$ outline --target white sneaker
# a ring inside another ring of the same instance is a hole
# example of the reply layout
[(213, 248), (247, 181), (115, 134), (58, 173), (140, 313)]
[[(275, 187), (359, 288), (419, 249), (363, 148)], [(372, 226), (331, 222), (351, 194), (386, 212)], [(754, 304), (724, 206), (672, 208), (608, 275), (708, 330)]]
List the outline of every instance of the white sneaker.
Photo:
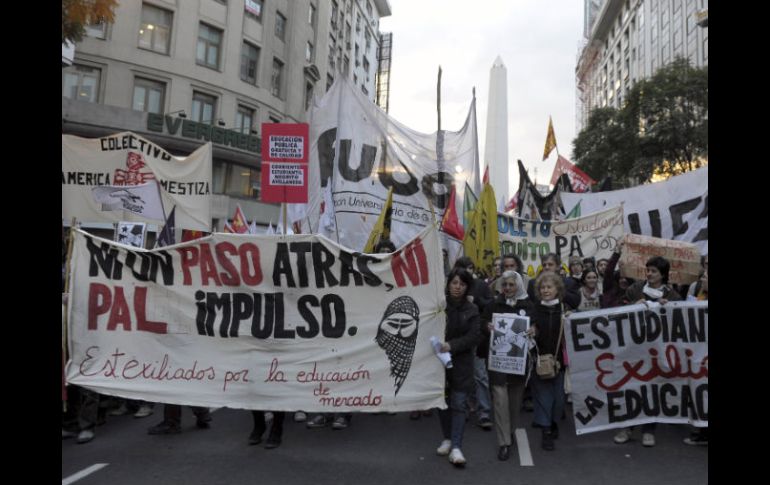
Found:
[(142, 405), (141, 405), (134, 415), (135, 418), (141, 418), (149, 416), (153, 414), (153, 408), (151, 405), (146, 404)]
[(466, 460), (459, 448), (453, 448), (450, 453), (448, 458), (451, 463), (456, 466), (463, 466), (466, 464)]
[(76, 439), (76, 443), (79, 444), (83, 444), (91, 441), (94, 437), (94, 432), (91, 430), (84, 430), (80, 431)]
[(620, 444), (627, 443), (630, 439), (633, 431), (629, 428), (623, 428), (615, 435), (613, 439), (615, 443)]
[(451, 449), (451, 440), (446, 439), (441, 442), (440, 446), (436, 449), (437, 454), (441, 456), (445, 456), (449, 454)]
[(654, 434), (650, 433), (643, 433), (642, 438), (642, 445), (646, 447), (651, 447), (655, 446), (656, 443)]
[(294, 421), (297, 422), (305, 422), (307, 419), (307, 415), (306, 413), (301, 411), (297, 411), (294, 415)]

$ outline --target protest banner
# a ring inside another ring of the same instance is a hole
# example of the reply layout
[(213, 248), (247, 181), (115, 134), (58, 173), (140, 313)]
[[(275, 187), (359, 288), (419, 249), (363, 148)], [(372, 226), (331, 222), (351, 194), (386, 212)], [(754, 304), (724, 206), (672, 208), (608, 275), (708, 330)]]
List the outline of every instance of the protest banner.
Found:
[(671, 302), (665, 305), (654, 304), (638, 304), (594, 311), (573, 313), (567, 318), (565, 335), (570, 365), (572, 396), (576, 433), (580, 434), (653, 422), (690, 424), (699, 427), (708, 426), (708, 302)]
[[(302, 233), (317, 233), (321, 231), (322, 204), (326, 187), (330, 187), (335, 229), (333, 239), (353, 249), (362, 250), (385, 204), (389, 188), (393, 187), (392, 224), (392, 241), (398, 248), (433, 222), (432, 205), (436, 220), (442, 220), (453, 184), (456, 191), (456, 208), (459, 213), (463, 206), (466, 180), (477, 193), (479, 189), (477, 134), (475, 120), (475, 98), (472, 103), (463, 128), (456, 132), (443, 130), (432, 134), (420, 133), (398, 122), (373, 103), (344, 76), (339, 76), (323, 97), (314, 99), (309, 115), (310, 134), (309, 192), (307, 205), (289, 204), (290, 223), (300, 222)], [(451, 238), (455, 246), (448, 251), (454, 255), (461, 242)]]
[(525, 334), (531, 324), (528, 316), (511, 313), (494, 313), (491, 318), (495, 329), (490, 333), (489, 356), (488, 370), (509, 374), (524, 375), (526, 371), (527, 352), (529, 347), (529, 340)]
[(70, 359), (66, 370), (67, 382), (105, 394), (148, 401), (200, 406), (316, 412), (370, 412), (444, 408), (444, 368), (431, 347), (430, 336), (445, 336), (443, 265), (436, 228), (431, 225), (395, 253), (378, 255), (359, 254), (318, 235), (272, 236), (215, 233), (204, 238), (152, 250), (134, 249), (75, 230), (68, 325)]
[(572, 193), (562, 192), (561, 197), (565, 213), (585, 214), (601, 210), (607, 207), (623, 204), (625, 217), (625, 232), (693, 243), (697, 245), (701, 254), (708, 254), (708, 166), (669, 178), (665, 181), (642, 185), (627, 189), (593, 193)]
[(260, 199), (264, 202), (281, 202), (304, 203), (308, 202), (308, 124), (304, 123), (293, 124), (279, 123), (262, 123), (262, 162)]
[(652, 256), (661, 256), (668, 260), (670, 264), (668, 280), (669, 284), (689, 284), (698, 280), (701, 268), (700, 261), (700, 254), (696, 245), (680, 241), (669, 240), (631, 234), (626, 234), (624, 238), (624, 244), (619, 263), (621, 276), (641, 280), (646, 280), (646, 263)]
[(74, 217), (81, 222), (118, 222), (122, 220), (155, 223), (162, 222), (166, 217), (149, 218), (127, 211), (102, 211), (102, 203), (94, 199), (92, 188), (100, 186), (136, 186), (155, 180), (160, 186), (163, 207), (178, 207), (176, 214), (176, 225), (181, 228), (207, 231), (211, 231), (211, 205), (212, 145), (208, 142), (186, 157), (175, 157), (158, 145), (129, 131), (91, 139), (62, 134), (62, 218), (68, 220)]
[(534, 220), (515, 217), (502, 213), (498, 213), (498, 228), (500, 240), (500, 254), (514, 254), (520, 257), (528, 276), (533, 277), (539, 273), (541, 257), (550, 252), (559, 254), (565, 269), (569, 256), (576, 255), (582, 258), (593, 257), (597, 260), (601, 258), (609, 258), (614, 249), (623, 236), (623, 208), (618, 206), (577, 219), (560, 221)]

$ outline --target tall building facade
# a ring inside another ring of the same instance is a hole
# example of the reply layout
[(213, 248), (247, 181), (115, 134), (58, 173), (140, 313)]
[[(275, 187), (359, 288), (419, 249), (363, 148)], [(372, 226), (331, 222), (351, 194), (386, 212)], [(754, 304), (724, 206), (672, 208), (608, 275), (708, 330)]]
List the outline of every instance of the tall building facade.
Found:
[(688, 58), (695, 67), (708, 66), (708, 0), (584, 0), (585, 5), (583, 46), (580, 51), (576, 69), (577, 95), (576, 123), (578, 131), (586, 124), (591, 110), (598, 107), (621, 107), (629, 90), (640, 80), (652, 76), (658, 69), (679, 57)]
[(387, 0), (122, 0), (115, 10), (114, 23), (88, 26), (86, 39), (76, 45), (73, 63), (62, 69), (62, 132), (89, 138), (129, 130), (153, 141), (177, 156), (186, 156), (208, 140), (213, 143), (212, 204), (213, 228), (220, 231), (239, 203), (250, 220), (256, 219), (259, 224), (278, 223), (278, 205), (259, 202), (260, 170), (260, 129), (262, 122), (303, 123), (314, 94), (321, 97), (338, 75), (348, 76), (375, 102), (379, 18), (391, 14)]

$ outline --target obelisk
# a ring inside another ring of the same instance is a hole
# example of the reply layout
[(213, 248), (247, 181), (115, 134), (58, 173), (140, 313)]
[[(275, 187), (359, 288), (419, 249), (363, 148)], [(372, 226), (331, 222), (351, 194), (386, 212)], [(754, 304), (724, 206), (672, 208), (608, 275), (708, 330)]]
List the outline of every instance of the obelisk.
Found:
[(481, 173), (484, 173), (485, 165), (489, 165), (490, 182), (493, 187), (498, 201), (503, 197), (506, 202), (510, 199), (509, 188), (508, 149), (507, 89), (507, 71), (499, 55), (495, 61), (490, 71), (489, 94), (488, 101), (485, 148), (482, 162)]

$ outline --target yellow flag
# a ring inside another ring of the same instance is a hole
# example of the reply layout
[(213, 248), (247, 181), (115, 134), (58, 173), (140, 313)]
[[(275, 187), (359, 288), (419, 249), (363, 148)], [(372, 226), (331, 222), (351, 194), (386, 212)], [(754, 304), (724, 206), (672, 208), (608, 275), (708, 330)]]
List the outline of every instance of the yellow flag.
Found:
[(385, 204), (365, 246), (363, 252), (366, 253), (373, 253), (375, 248), (379, 241), (386, 238), (390, 238), (392, 203), (393, 186), (391, 187), (388, 192)]
[(493, 274), (494, 259), (500, 254), (499, 243), (499, 235), (497, 223), (497, 205), (493, 189), (490, 184), (485, 184), (478, 202), (472, 215), (463, 242), (465, 255), (470, 257), (477, 269), (489, 275)]
[(544, 150), (543, 161), (547, 159), (547, 158), (551, 152), (557, 145), (554, 131), (551, 117), (549, 115), (549, 123), (546, 141)]

